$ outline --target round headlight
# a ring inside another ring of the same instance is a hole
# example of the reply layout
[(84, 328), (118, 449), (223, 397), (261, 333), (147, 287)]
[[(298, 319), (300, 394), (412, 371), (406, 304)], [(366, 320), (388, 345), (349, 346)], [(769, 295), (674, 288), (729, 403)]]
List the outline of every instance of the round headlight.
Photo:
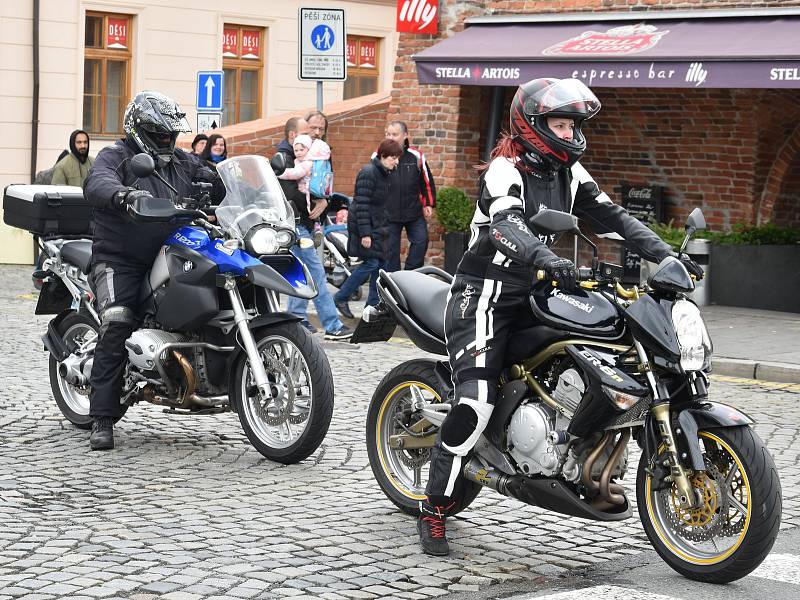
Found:
[(672, 311), (672, 319), (681, 352), (680, 365), (686, 371), (691, 371), (707, 369), (711, 363), (712, 348), (710, 338), (699, 310), (695, 304), (687, 300), (677, 300), (673, 306)]
[(285, 230), (278, 230), (276, 234), (277, 243), (282, 247), (286, 248), (292, 245), (294, 241), (294, 235), (291, 231), (283, 229)]
[(279, 245), (276, 233), (271, 227), (260, 227), (252, 233), (248, 241), (248, 245), (253, 254), (257, 255), (272, 254), (278, 251)]

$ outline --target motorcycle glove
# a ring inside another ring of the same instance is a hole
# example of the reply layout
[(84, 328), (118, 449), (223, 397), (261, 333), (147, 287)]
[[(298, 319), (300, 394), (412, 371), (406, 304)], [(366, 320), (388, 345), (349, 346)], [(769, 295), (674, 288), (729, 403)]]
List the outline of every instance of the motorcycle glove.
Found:
[(697, 281), (702, 280), (704, 276), (704, 271), (702, 267), (695, 261), (686, 254), (684, 253), (677, 257), (688, 271), (690, 275), (694, 276)]
[(514, 207), (498, 211), (491, 220), (489, 236), (491, 242), (502, 254), (519, 263), (530, 266), (541, 265), (555, 257), (551, 250), (536, 237), (527, 226), (521, 207)]
[(152, 197), (152, 195), (149, 191), (130, 188), (125, 188), (114, 194), (113, 201), (115, 206), (124, 210), (137, 199), (147, 197)]
[(577, 278), (575, 264), (570, 260), (556, 256), (543, 264), (543, 268), (548, 277), (552, 279), (556, 283), (558, 288), (568, 292), (577, 290)]

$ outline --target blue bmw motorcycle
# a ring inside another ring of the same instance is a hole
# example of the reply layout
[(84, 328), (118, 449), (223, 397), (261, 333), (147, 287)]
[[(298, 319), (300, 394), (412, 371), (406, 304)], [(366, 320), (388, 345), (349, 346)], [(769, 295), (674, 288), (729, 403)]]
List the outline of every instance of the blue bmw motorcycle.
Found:
[[(286, 464), (302, 461), (318, 448), (327, 432), (332, 417), (334, 390), (329, 362), (318, 340), (309, 334), (296, 317), (280, 310), (279, 293), (309, 299), (318, 293), (306, 267), (288, 251), (296, 241), (292, 211), (266, 158), (241, 155), (218, 164), (218, 172), (226, 188), (225, 200), (216, 208), (216, 223), (212, 223), (190, 198), (181, 206), (162, 198), (143, 198), (128, 208), (133, 219), (182, 224), (163, 246), (142, 286), (141, 326), (126, 342), (128, 356), (121, 399), (122, 412), (142, 401), (164, 406), (169, 413), (204, 415), (235, 411), (250, 442), (264, 457)], [(89, 380), (100, 323), (87, 278), (91, 254), (91, 241), (56, 238), (43, 242), (45, 281), (36, 314), (57, 314), (43, 339), (50, 354), (50, 382), (58, 407), (67, 419), (80, 428), (89, 428)], [(138, 154), (131, 165), (139, 176), (152, 174), (152, 158)]]

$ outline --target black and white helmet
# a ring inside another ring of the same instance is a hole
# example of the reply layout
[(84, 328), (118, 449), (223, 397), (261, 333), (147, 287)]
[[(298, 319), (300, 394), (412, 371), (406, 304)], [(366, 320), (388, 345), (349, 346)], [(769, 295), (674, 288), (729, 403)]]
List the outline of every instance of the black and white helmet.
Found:
[(128, 140), (142, 151), (151, 155), (159, 167), (164, 167), (172, 158), (176, 140), (179, 133), (189, 133), (191, 129), (183, 111), (175, 101), (159, 92), (151, 91), (143, 91), (138, 93), (126, 108), (124, 119), (124, 130)]

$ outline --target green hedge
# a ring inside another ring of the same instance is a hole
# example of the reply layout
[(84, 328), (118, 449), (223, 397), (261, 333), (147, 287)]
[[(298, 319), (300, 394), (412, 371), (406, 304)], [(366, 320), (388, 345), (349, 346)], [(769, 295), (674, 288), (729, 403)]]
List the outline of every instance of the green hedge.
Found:
[(445, 232), (464, 232), (468, 231), (473, 216), (475, 211), (475, 204), (467, 195), (464, 191), (454, 187), (444, 187), (437, 190), (436, 207), (437, 218)]
[[(698, 231), (694, 234), (693, 239), (710, 239), (713, 244), (722, 245), (788, 245), (800, 243), (800, 229), (778, 227), (772, 224), (757, 226), (739, 223), (734, 225), (731, 232)], [(674, 249), (678, 250), (685, 236), (685, 228), (673, 226), (673, 220), (668, 223), (652, 223), (649, 227)]]

